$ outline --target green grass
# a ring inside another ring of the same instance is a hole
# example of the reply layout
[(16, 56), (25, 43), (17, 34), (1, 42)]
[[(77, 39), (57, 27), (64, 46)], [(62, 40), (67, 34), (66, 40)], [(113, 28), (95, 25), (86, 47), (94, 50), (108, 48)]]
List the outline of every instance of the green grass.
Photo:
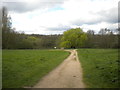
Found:
[[(88, 88), (115, 88), (119, 87), (118, 84), (119, 82), (120, 84), (120, 79), (118, 77), (118, 62), (120, 65), (120, 61), (118, 59), (118, 50), (116, 49), (79, 49), (78, 51), (79, 59), (82, 65), (83, 71), (83, 79)], [(120, 73), (120, 70), (119, 71)]]
[(0, 90), (2, 86), (2, 50), (0, 48)]
[(52, 70), (53, 69), (63, 61), (69, 54), (69, 52), (62, 51), (58, 50), (3, 50), (2, 65), (3, 63), (3, 73), (2, 77), (3, 81), (3, 88), (19, 88), (27, 86), (32, 86), (36, 84), (40, 79), (42, 77)]

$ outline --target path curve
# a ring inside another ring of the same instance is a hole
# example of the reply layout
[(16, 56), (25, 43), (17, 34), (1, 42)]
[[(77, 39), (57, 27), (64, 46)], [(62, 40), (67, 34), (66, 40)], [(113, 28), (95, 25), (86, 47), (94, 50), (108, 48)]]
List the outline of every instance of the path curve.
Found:
[(66, 50), (64, 51), (68, 51), (72, 53), (68, 56), (68, 58), (64, 60), (61, 64), (47, 75), (42, 78), (33, 88), (85, 88), (85, 85), (82, 80), (82, 70), (81, 65), (78, 59), (77, 51), (75, 50)]

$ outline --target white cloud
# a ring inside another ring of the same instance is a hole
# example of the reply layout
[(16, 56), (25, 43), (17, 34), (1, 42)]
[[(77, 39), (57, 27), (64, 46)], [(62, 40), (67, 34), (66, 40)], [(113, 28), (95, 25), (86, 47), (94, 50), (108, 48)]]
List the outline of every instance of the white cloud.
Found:
[[(84, 31), (88, 30), (89, 29), (95, 30), (96, 32), (102, 28), (109, 28), (114, 29), (112, 28), (117, 28), (117, 21), (118, 13), (117, 9), (118, 1), (116, 0), (61, 0), (63, 1), (58, 0), (51, 5), (50, 1), (46, 0), (43, 2), (48, 2), (46, 5), (48, 7), (43, 7), (45, 6), (39, 3), (41, 2), (38, 0), (35, 3), (35, 1), (33, 2), (31, 1), (32, 4), (29, 3), (25, 10), (21, 6), (21, 10), (23, 10), (23, 12), (21, 11), (23, 13), (12, 12), (11, 10), (10, 14), (12, 18), (13, 23), (13, 27), (15, 27), (18, 32), (20, 30), (30, 34), (30, 33), (49, 34), (57, 34), (61, 33), (67, 29), (72, 28), (78, 27), (82, 27)], [(58, 2), (63, 2), (59, 4), (58, 3)], [(41, 7), (38, 5), (42, 5)], [(42, 2), (43, 0), (41, 1)], [(52, 3), (52, 0), (51, 1)], [(48, 4), (49, 3), (49, 6)], [(16, 9), (17, 11), (17, 8)]]

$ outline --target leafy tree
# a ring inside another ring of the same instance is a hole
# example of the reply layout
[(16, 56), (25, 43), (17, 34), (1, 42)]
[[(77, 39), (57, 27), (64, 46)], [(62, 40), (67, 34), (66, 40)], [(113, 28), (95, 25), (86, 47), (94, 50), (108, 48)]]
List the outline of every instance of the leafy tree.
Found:
[(8, 17), (8, 12), (6, 7), (2, 7), (2, 48), (10, 48), (11, 47), (10, 43), (11, 44), (10, 40), (12, 39), (11, 34), (13, 31), (11, 27), (12, 25), (11, 21), (11, 17), (9, 15)]
[[(20, 34), (22, 35), (18, 34), (20, 35), (18, 38), (19, 42), (18, 40), (17, 48), (22, 49), (31, 49), (36, 48), (37, 42), (37, 38), (32, 36), (28, 36), (24, 34)], [(20, 38), (21, 38), (21, 39), (20, 40)]]
[(64, 32), (62, 37), (61, 40), (61, 47), (70, 48), (78, 48), (84, 46), (84, 42), (86, 41), (87, 37), (87, 35), (83, 32), (81, 28), (77, 28), (75, 29), (71, 29)]

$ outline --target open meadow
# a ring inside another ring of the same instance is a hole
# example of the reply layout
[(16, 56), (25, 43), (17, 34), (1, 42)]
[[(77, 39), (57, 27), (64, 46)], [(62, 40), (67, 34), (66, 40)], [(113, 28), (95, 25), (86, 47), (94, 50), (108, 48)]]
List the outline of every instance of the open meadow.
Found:
[(69, 54), (69, 52), (62, 51), (58, 50), (3, 50), (2, 65), (2, 69), (3, 73), (2, 77), (3, 81), (3, 88), (18, 88), (22, 87), (31, 86), (37, 83), (40, 79), (42, 77), (45, 75), (61, 63)]
[(83, 79), (86, 85), (90, 88), (115, 88), (119, 87), (118, 84), (119, 82), (120, 84), (120, 81), (118, 75), (118, 71), (120, 72), (119, 68), (118, 67), (118, 63), (120, 63), (120, 61), (118, 59), (118, 50), (116, 49), (79, 49), (78, 51), (79, 59), (82, 65), (83, 71)]

